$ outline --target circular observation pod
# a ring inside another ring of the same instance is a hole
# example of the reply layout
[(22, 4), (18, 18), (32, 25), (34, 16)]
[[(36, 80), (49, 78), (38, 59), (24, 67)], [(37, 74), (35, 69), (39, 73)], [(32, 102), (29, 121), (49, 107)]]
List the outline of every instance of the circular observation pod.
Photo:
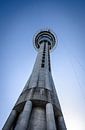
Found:
[(57, 38), (53, 32), (48, 29), (49, 30), (42, 30), (36, 34), (35, 35), (33, 40), (35, 41), (33, 41), (35, 49), (38, 50), (39, 49), (41, 44), (43, 43), (41, 42), (48, 42), (49, 46), (50, 46), (50, 50), (53, 50), (56, 46), (58, 41)]

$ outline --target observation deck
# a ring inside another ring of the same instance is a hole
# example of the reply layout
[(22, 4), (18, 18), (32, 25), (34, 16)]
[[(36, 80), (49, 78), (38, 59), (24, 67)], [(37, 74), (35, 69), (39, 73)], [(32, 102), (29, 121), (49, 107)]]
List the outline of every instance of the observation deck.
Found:
[(34, 46), (37, 51), (39, 49), (41, 44), (43, 43), (41, 42), (47, 42), (49, 44), (50, 48), (50, 50), (53, 50), (56, 46), (58, 42), (58, 40), (56, 36), (52, 31), (48, 29), (49, 30), (43, 30), (39, 31), (36, 35), (35, 33), (34, 40)]

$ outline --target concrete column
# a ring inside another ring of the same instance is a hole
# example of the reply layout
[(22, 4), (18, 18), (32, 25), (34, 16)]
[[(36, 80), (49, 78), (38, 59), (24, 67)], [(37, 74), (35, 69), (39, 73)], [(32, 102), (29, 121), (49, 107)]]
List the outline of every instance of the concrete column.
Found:
[(59, 130), (66, 130), (66, 128), (63, 116), (59, 116), (58, 119), (58, 126)]
[(47, 41), (46, 45), (45, 58), (45, 70), (48, 71), (49, 71), (48, 60), (48, 43)]
[(46, 110), (42, 107), (34, 107), (32, 111), (32, 115), (31, 116), (29, 125), (27, 130), (46, 130), (46, 121), (45, 114), (46, 116), (45, 111)]
[(47, 126), (47, 130), (56, 130), (56, 127), (54, 115), (53, 107), (51, 103), (48, 103), (46, 106), (46, 114)]
[(45, 75), (45, 85), (46, 89), (51, 90), (52, 90), (49, 77), (49, 73), (48, 70), (46, 70)]
[(26, 130), (28, 125), (28, 120), (29, 122), (30, 115), (32, 108), (32, 102), (31, 101), (27, 101), (21, 114), (20, 115), (16, 125), (15, 130)]
[(49, 78), (49, 66), (48, 62), (49, 64), (48, 59), (48, 41), (46, 44), (46, 52), (45, 56), (46, 54), (45, 59), (45, 85), (46, 89), (47, 89), (51, 90)]
[(36, 61), (34, 65), (32, 74), (29, 84), (29, 88), (37, 87), (38, 84), (37, 83), (40, 71), (42, 59), (43, 50), (44, 46), (44, 42), (43, 45), (42, 43), (39, 49), (38, 55)]
[(10, 130), (13, 124), (13, 123), (15, 120), (17, 116), (17, 114), (16, 110), (12, 110), (12, 111), (9, 116), (3, 128), (1, 129), (4, 130)]

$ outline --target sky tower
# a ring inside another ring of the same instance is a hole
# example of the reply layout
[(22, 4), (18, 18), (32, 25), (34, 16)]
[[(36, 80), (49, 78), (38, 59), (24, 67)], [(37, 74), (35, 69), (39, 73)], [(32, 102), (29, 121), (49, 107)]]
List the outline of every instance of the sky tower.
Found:
[(37, 56), (32, 73), (29, 78), (29, 79), (26, 84), (14, 107), (11, 112), (2, 130), (66, 130), (66, 128), (63, 116), (59, 102), (54, 84), (51, 72), (50, 57), (50, 53), (55, 47), (57, 43), (57, 39), (55, 37), (54, 33), (49, 30), (42, 30), (38, 33), (37, 33), (34, 39), (34, 46), (35, 48), (38, 52)]

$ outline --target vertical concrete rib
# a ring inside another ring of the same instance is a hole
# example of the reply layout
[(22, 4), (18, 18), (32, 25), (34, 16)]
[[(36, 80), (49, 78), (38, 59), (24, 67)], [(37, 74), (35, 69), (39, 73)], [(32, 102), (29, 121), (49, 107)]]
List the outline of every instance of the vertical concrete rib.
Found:
[(49, 104), (46, 104), (46, 114), (47, 126), (47, 130), (56, 130), (56, 127), (54, 115), (53, 107), (51, 103), (47, 103)]
[(38, 87), (44, 87), (44, 79), (45, 81), (44, 75), (44, 71), (42, 67), (43, 62), (42, 64), (43, 56), (44, 44), (44, 42), (43, 42), (40, 47), (39, 51), (40, 55), (40, 60), (39, 61), (40, 65), (39, 76), (38, 83)]
[(2, 130), (10, 130), (17, 116), (17, 114), (16, 110), (12, 110), (12, 111), (9, 116)]
[(45, 119), (46, 114), (45, 113), (45, 109), (42, 107), (34, 107), (32, 110), (31, 118), (30, 119), (29, 126), (27, 130), (46, 130), (46, 117)]
[(59, 130), (66, 130), (66, 128), (63, 116), (59, 116), (58, 119), (58, 126)]
[(47, 89), (52, 90), (51, 85), (50, 87), (49, 74), (49, 65), (48, 56), (48, 52), (49, 46), (47, 41), (46, 46), (46, 51), (45, 64), (45, 85)]
[(21, 114), (20, 115), (16, 125), (15, 130), (26, 130), (28, 125), (28, 120), (29, 122), (30, 115), (32, 108), (32, 102), (31, 101), (27, 101)]
[(32, 74), (29, 85), (29, 88), (37, 87), (38, 78), (40, 71), (41, 63), (42, 59), (42, 55), (44, 46), (44, 43), (42, 43), (39, 49), (39, 53), (38, 53), (37, 57), (33, 70)]

